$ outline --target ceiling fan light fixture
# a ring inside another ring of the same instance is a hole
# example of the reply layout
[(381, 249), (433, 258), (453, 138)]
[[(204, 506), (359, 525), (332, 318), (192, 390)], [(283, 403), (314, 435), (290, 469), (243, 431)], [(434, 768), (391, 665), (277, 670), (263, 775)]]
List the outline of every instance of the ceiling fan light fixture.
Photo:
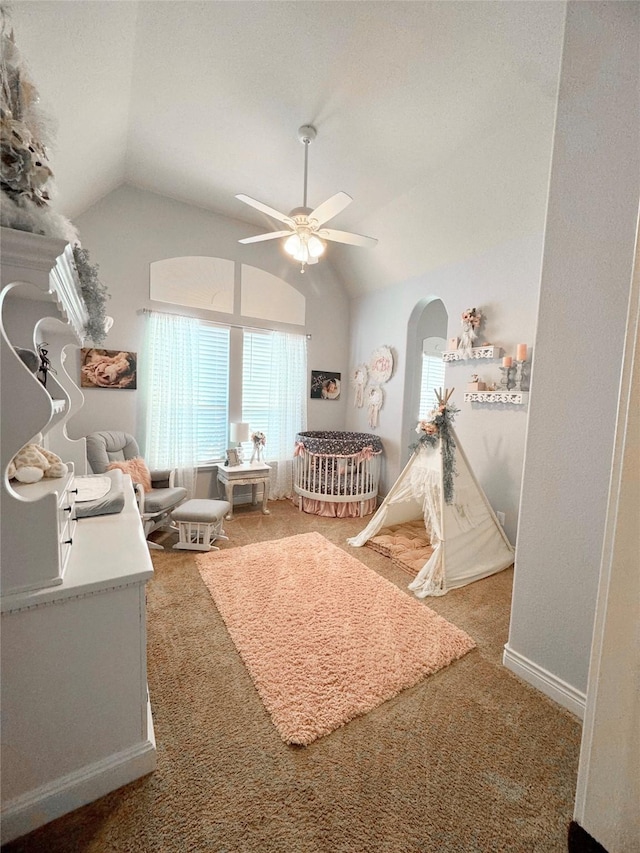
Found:
[(297, 259), (296, 256), (300, 250), (301, 246), (301, 241), (299, 236), (296, 232), (291, 235), (285, 240), (284, 247), (285, 251), (295, 259)]
[(301, 231), (293, 234), (286, 239), (284, 243), (284, 249), (295, 260), (304, 264), (312, 263), (318, 259), (325, 251), (325, 245), (318, 237), (305, 231)]
[(371, 247), (376, 246), (377, 240), (366, 236), (324, 227), (325, 223), (332, 219), (343, 210), (353, 200), (346, 192), (338, 192), (314, 209), (307, 207), (308, 149), (309, 144), (317, 137), (316, 129), (310, 125), (303, 125), (298, 132), (298, 139), (305, 147), (303, 197), (303, 205), (294, 209), (287, 215), (257, 200), (243, 194), (238, 194), (236, 198), (287, 226), (292, 231), (280, 230), (241, 239), (239, 242), (244, 244), (273, 239), (284, 238), (283, 247), (286, 253), (301, 264), (301, 273), (305, 273), (305, 265), (318, 263), (319, 258), (324, 254), (327, 240), (354, 246)]
[(310, 256), (314, 258), (318, 258), (324, 253), (325, 249), (325, 245), (316, 235), (310, 235), (308, 242), (308, 249)]

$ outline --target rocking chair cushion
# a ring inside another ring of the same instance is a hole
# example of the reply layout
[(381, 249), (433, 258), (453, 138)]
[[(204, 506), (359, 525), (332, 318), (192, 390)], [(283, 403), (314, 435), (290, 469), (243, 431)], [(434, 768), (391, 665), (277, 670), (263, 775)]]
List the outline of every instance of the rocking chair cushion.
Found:
[(176, 505), (187, 497), (187, 490), (182, 487), (167, 488), (153, 489), (149, 492), (145, 492), (144, 501), (144, 511), (145, 515), (159, 513)]

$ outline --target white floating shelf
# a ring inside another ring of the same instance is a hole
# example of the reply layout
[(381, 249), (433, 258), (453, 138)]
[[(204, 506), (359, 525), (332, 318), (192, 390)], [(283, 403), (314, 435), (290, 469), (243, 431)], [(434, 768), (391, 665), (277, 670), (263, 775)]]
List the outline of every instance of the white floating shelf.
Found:
[(528, 399), (528, 392), (498, 392), (479, 391), (475, 392), (465, 392), (464, 397), (464, 402), (495, 403), (504, 403), (516, 405), (522, 405), (526, 403)]
[(443, 361), (448, 362), (461, 360), (478, 359), (493, 359), (502, 357), (503, 351), (501, 347), (491, 346), (477, 347), (472, 348), (470, 356), (464, 355), (462, 350), (445, 351), (442, 355)]

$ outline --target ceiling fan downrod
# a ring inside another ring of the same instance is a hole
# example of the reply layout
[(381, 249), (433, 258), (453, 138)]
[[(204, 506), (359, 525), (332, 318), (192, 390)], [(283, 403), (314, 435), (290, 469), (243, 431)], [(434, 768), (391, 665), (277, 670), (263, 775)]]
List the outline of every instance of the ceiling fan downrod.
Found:
[(308, 168), (308, 152), (309, 144), (316, 138), (317, 134), (315, 127), (308, 125), (304, 125), (299, 128), (298, 133), (298, 137), (301, 143), (303, 143), (305, 148), (304, 167), (303, 201), (303, 207), (307, 208), (307, 190)]

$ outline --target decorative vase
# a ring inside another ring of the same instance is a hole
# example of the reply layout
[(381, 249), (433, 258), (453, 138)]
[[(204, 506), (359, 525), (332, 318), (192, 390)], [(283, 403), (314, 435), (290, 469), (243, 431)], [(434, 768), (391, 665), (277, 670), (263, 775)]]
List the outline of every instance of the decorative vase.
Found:
[(262, 462), (262, 446), (258, 444), (254, 444), (251, 458), (250, 463), (258, 462)]

